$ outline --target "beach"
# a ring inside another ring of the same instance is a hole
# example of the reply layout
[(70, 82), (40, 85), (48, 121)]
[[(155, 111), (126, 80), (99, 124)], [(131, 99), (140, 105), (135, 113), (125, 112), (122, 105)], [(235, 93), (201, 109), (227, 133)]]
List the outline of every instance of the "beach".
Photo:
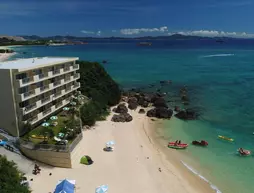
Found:
[[(192, 193), (215, 192), (208, 186), (210, 185), (194, 175), (182, 166), (173, 150), (166, 148), (170, 152), (170, 156), (166, 156), (156, 143), (154, 143), (152, 130), (156, 129), (157, 121), (152, 121), (143, 114), (138, 114), (138, 110), (129, 112), (133, 117), (133, 121), (128, 123), (117, 123), (111, 122), (111, 115), (104, 121), (97, 122), (95, 126), (88, 130), (83, 131), (83, 139), (77, 146), (72, 153), (73, 169), (57, 168), (40, 164), (42, 170), (40, 175), (35, 176), (31, 174), (34, 163), (26, 159), (14, 154), (7, 157), (17, 162), (21, 170), (26, 173), (28, 179), (34, 178), (30, 183), (33, 192), (38, 193), (53, 192), (58, 180), (65, 179), (76, 180), (76, 193), (87, 192), (94, 192), (95, 188), (103, 184), (108, 184), (110, 193), (138, 193), (142, 192), (153, 193), (159, 193), (163, 192), (174, 193)], [(94, 163), (90, 166), (86, 166), (79, 163), (80, 159), (83, 155), (88, 155), (93, 159)], [(104, 152), (105, 143), (110, 140), (114, 140), (116, 144), (113, 152)], [(2, 154), (12, 154), (1, 148), (0, 150)], [(48, 173), (52, 173), (51, 177)]]

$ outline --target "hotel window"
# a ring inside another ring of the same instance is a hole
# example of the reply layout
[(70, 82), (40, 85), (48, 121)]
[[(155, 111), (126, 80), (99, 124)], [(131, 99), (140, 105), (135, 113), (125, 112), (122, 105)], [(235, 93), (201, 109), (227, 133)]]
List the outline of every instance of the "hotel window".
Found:
[(22, 74), (17, 74), (16, 76), (16, 80), (18, 80), (23, 79), (27, 77), (27, 74), (25, 73), (20, 73)]

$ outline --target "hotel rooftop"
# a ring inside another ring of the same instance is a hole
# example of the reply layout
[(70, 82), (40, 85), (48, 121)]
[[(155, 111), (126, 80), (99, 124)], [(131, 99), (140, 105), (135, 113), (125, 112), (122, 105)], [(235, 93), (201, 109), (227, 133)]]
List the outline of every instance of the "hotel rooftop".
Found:
[(72, 57), (36, 57), (36, 58), (18, 59), (10, 61), (0, 62), (0, 69), (16, 69), (20, 71), (32, 69), (39, 68), (46, 66), (55, 65), (68, 62), (75, 60), (78, 60), (78, 58)]

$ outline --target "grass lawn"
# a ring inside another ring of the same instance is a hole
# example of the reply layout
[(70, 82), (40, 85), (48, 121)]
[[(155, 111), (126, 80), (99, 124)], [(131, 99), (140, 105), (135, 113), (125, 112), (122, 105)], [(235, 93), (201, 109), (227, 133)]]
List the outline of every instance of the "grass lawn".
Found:
[[(55, 135), (53, 136), (58, 136), (59, 133), (65, 128), (69, 121), (73, 119), (71, 115), (70, 115), (66, 113), (62, 112), (56, 115), (59, 118), (56, 120), (47, 120), (48, 123), (53, 124), (51, 123), (56, 122), (58, 123), (57, 126), (50, 126), (46, 128), (40, 125), (26, 134), (23, 138), (28, 139), (33, 142), (35, 143), (39, 143), (43, 142), (43, 138), (41, 139), (39, 139), (31, 137), (32, 135), (41, 136), (43, 137), (43, 134), (46, 130), (48, 133), (53, 132), (51, 133)], [(54, 137), (48, 139), (48, 144), (55, 144), (56, 142), (54, 139)], [(74, 140), (69, 140), (68, 142), (69, 144)]]

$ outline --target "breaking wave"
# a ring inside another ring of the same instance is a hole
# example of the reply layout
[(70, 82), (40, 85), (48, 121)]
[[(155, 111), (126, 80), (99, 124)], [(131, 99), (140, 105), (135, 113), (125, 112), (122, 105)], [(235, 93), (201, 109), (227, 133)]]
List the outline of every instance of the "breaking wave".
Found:
[(208, 180), (203, 176), (200, 174), (194, 169), (185, 163), (186, 162), (181, 161), (184, 166), (193, 173), (203, 180), (209, 184), (212, 189), (216, 191), (216, 193), (222, 193), (219, 189)]
[(234, 56), (234, 54), (215, 54), (213, 55), (208, 55), (202, 56), (202, 58), (206, 58), (217, 57), (221, 57)]

